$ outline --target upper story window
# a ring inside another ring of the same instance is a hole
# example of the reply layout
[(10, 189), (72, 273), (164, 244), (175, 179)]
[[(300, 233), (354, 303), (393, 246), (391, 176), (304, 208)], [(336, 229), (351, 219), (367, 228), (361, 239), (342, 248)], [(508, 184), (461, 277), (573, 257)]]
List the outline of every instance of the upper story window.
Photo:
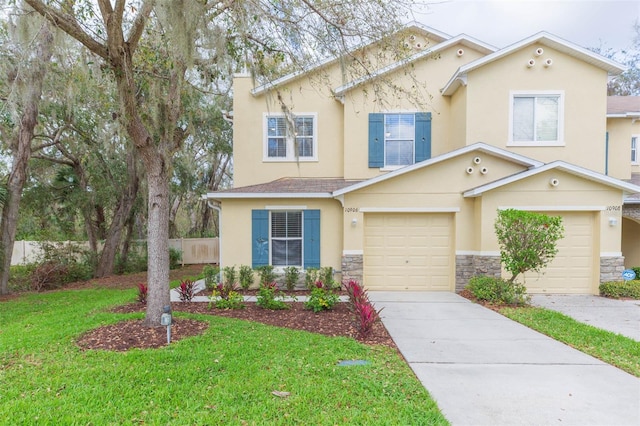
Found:
[(312, 161), (317, 160), (317, 118), (316, 114), (297, 114), (293, 116), (291, 122), (287, 122), (287, 118), (282, 114), (265, 114), (264, 145), (264, 161)]
[(371, 113), (369, 117), (369, 168), (387, 168), (392, 169), (413, 164), (431, 158), (431, 113)]
[(632, 164), (637, 164), (639, 163), (638, 158), (638, 140), (640, 136), (634, 135), (631, 139), (631, 160)]
[(562, 92), (511, 92), (509, 144), (513, 146), (564, 146), (563, 134), (564, 96)]
[(414, 114), (386, 114), (384, 118), (384, 152), (385, 166), (406, 166), (414, 163), (415, 116)]

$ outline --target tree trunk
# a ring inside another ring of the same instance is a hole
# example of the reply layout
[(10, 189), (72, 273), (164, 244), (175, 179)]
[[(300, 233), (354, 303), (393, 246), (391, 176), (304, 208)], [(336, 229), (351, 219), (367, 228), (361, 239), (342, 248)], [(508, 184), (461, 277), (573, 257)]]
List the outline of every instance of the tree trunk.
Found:
[(169, 229), (169, 185), (168, 172), (164, 156), (158, 154), (157, 150), (144, 150), (143, 157), (147, 171), (148, 193), (148, 230), (147, 234), (148, 256), (148, 270), (147, 274), (148, 294), (145, 321), (146, 326), (159, 326), (163, 307), (170, 304), (170, 299), (168, 286), (169, 278), (169, 251), (168, 247)]
[(127, 170), (128, 182), (126, 187), (119, 199), (109, 229), (106, 234), (105, 243), (100, 256), (96, 273), (96, 277), (101, 277), (108, 276), (113, 274), (116, 254), (121, 241), (122, 232), (126, 222), (129, 217), (135, 203), (138, 192), (139, 182), (136, 165), (136, 160), (133, 151), (130, 151), (127, 156)]
[(42, 26), (38, 35), (37, 53), (32, 63), (25, 66), (30, 68), (24, 70), (21, 77), (17, 77), (16, 84), (24, 87), (25, 92), (23, 96), (23, 111), (20, 122), (16, 143), (13, 147), (13, 155), (12, 168), (7, 185), (7, 200), (3, 209), (0, 227), (0, 234), (2, 250), (2, 267), (0, 273), (0, 294), (7, 294), (11, 260), (15, 240), (20, 202), (23, 188), (27, 178), (28, 165), (31, 155), (31, 145), (38, 116), (39, 103), (42, 92), (42, 85), (47, 66), (52, 56), (53, 37), (48, 25), (45, 21)]

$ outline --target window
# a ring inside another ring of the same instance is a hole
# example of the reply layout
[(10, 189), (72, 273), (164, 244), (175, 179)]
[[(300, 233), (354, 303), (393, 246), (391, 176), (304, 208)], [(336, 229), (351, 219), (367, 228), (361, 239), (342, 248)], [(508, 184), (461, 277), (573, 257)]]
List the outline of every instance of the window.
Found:
[(271, 212), (271, 264), (274, 266), (302, 266), (302, 212), (298, 211), (283, 211), (281, 212)]
[(403, 166), (413, 164), (414, 159), (415, 118), (414, 114), (385, 114), (384, 150), (385, 166)]
[(265, 126), (264, 159), (267, 161), (303, 161), (316, 160), (316, 118), (315, 114), (301, 114), (293, 116), (292, 123), (288, 124), (285, 115), (265, 115)]
[(395, 168), (410, 165), (430, 158), (431, 152), (431, 113), (371, 113), (369, 117), (369, 168)]
[(637, 145), (639, 136), (632, 136), (631, 141), (631, 160), (632, 164), (638, 164), (638, 147)]
[(511, 98), (510, 145), (516, 145), (544, 146), (549, 145), (563, 145), (563, 93), (512, 93)]
[(303, 268), (320, 268), (320, 210), (289, 210), (285, 208), (276, 210), (252, 210), (252, 267), (271, 265), (278, 267), (297, 266)]

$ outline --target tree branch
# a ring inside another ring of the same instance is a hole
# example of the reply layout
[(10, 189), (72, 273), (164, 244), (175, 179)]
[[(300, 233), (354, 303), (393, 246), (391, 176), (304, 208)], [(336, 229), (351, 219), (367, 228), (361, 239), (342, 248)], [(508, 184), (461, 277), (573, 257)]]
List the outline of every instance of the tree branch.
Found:
[(134, 21), (131, 29), (128, 35), (127, 40), (130, 47), (131, 52), (136, 51), (137, 46), (140, 39), (143, 33), (145, 27), (146, 21), (150, 14), (155, 4), (155, 0), (148, 0), (143, 3), (141, 10)]
[(108, 59), (108, 51), (107, 47), (94, 39), (90, 36), (82, 29), (73, 16), (46, 5), (43, 1), (37, 0), (25, 0), (26, 3), (49, 21), (80, 42), (91, 51), (104, 59)]

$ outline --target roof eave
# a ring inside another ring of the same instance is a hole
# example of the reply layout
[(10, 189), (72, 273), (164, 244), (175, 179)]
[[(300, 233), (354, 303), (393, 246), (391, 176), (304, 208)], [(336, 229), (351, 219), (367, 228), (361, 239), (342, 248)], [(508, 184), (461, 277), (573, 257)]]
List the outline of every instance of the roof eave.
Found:
[(215, 192), (211, 193), (207, 193), (205, 198), (214, 200), (233, 199), (262, 199), (266, 198), (270, 199), (279, 198), (293, 198), (291, 199), (310, 198), (318, 199), (325, 198), (332, 198), (332, 194), (328, 192), (314, 193), (287, 192), (281, 193), (271, 193), (249, 192)]

